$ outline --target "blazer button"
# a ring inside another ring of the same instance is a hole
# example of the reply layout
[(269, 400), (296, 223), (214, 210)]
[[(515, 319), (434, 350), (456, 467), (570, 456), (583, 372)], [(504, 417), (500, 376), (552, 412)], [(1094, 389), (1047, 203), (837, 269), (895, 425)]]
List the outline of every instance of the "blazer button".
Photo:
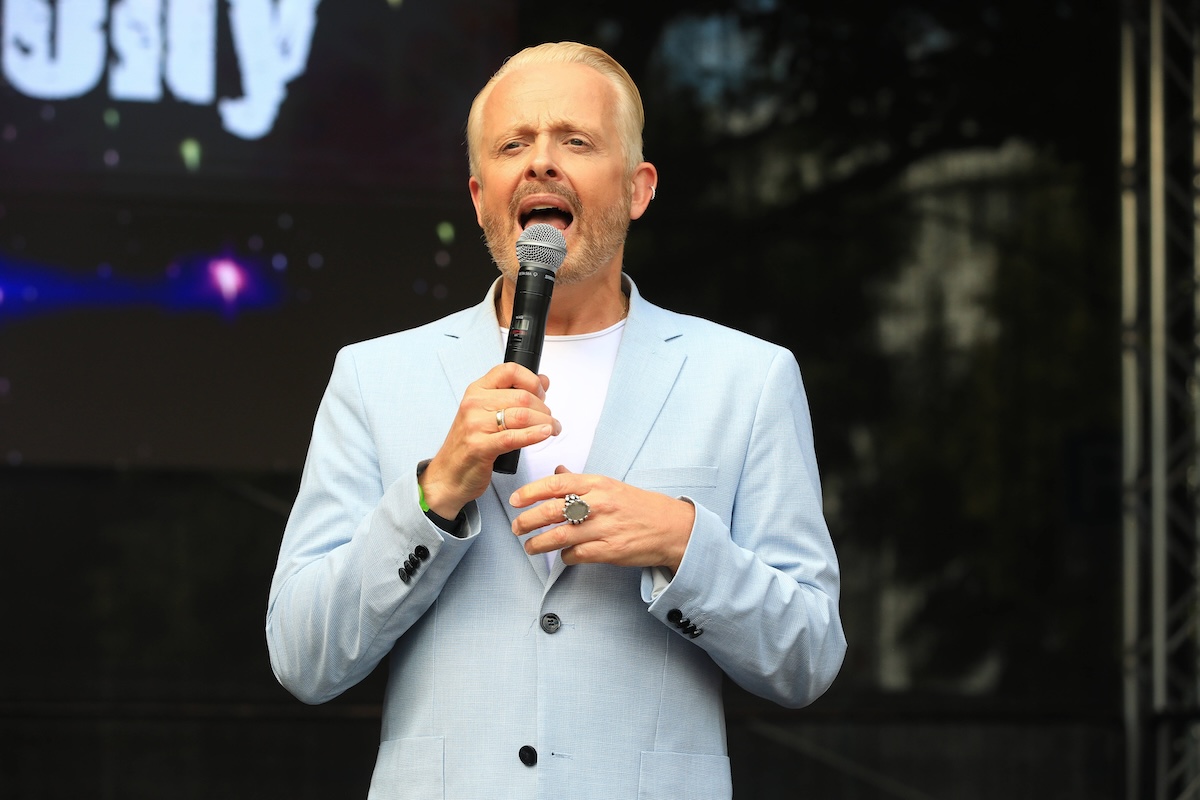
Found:
[(551, 613), (547, 613), (540, 618), (540, 627), (548, 634), (555, 634), (561, 627), (561, 620), (558, 615)]
[(414, 550), (414, 554), (419, 560), (424, 561), (429, 559), (431, 554), (427, 547), (423, 545), (418, 545)]
[(401, 566), (398, 571), (399, 578), (405, 583), (408, 583), (410, 580), (410, 576), (403, 566)]
[(674, 624), (678, 624), (683, 619), (683, 615), (680, 609), (671, 609), (667, 614), (668, 621)]
[(536, 749), (528, 745), (520, 747), (518, 755), (521, 762), (528, 767), (533, 767), (537, 762), (538, 755)]

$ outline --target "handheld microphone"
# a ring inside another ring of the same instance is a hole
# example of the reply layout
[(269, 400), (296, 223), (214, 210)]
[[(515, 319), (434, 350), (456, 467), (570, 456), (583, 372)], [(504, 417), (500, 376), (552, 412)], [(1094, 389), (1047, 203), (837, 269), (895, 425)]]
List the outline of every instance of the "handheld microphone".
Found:
[[(537, 374), (544, 342), (546, 322), (557, 271), (566, 256), (565, 238), (557, 228), (543, 222), (527, 227), (515, 243), (519, 267), (504, 361), (517, 363)], [(513, 450), (499, 456), (494, 463), (494, 473), (515, 474), (518, 465), (520, 450)]]

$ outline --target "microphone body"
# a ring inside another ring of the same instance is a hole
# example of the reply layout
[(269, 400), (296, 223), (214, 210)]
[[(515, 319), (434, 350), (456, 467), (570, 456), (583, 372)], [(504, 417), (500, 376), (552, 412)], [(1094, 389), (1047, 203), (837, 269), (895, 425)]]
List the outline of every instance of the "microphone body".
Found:
[[(537, 374), (544, 342), (546, 324), (557, 271), (566, 255), (565, 241), (560, 231), (544, 222), (528, 227), (519, 238), (516, 246), (519, 266), (504, 361), (520, 364)], [(494, 463), (493, 471), (504, 474), (515, 474), (518, 465), (520, 450), (513, 450), (499, 456)]]

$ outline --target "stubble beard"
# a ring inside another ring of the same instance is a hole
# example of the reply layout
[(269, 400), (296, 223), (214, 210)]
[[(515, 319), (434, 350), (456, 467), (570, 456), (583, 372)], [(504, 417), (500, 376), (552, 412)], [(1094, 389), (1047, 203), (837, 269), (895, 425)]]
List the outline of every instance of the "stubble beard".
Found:
[(556, 285), (572, 285), (582, 283), (607, 267), (620, 251), (626, 238), (630, 222), (631, 198), (625, 195), (616, 203), (593, 211), (583, 208), (576, 193), (569, 189), (552, 184), (527, 184), (516, 191), (503, 215), (484, 207), (481, 212), (485, 240), (492, 258), (506, 280), (515, 281), (519, 268), (515, 247), (518, 233), (514, 233), (520, 203), (528, 194), (555, 194), (565, 199), (573, 211), (572, 242), (567, 256), (556, 275)]

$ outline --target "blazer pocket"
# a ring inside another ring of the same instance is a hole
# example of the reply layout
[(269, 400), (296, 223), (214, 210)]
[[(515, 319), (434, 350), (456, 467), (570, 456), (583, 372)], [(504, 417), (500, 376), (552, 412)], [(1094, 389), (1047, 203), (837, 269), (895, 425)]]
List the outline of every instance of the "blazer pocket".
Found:
[(444, 741), (441, 736), (387, 740), (381, 743), (368, 794), (368, 800), (380, 800), (399, 796), (438, 800), (444, 799)]
[(711, 488), (717, 485), (718, 468), (714, 466), (686, 466), (680, 467), (645, 468), (632, 469), (627, 473), (625, 482), (641, 488), (659, 490), (675, 488)]
[(642, 751), (641, 755), (638, 800), (729, 800), (733, 797), (729, 757), (724, 756), (663, 752)]

